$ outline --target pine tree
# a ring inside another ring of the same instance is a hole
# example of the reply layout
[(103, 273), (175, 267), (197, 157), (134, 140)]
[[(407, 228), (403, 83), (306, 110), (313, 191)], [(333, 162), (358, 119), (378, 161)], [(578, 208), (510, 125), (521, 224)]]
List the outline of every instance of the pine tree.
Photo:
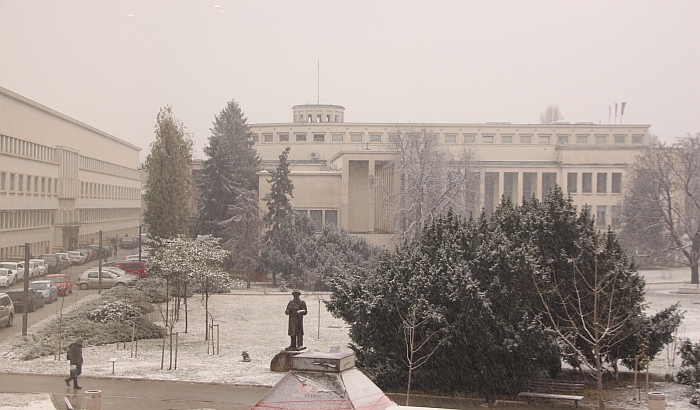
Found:
[(190, 204), (191, 194), (191, 168), (192, 142), (191, 137), (180, 120), (175, 117), (170, 106), (166, 106), (159, 111), (155, 129), (156, 139), (151, 145), (151, 151), (146, 160), (144, 167), (148, 174), (145, 197), (146, 207), (144, 221), (148, 226), (151, 237), (169, 238), (188, 233), (191, 216)]
[(272, 231), (278, 230), (282, 222), (292, 211), (290, 200), (293, 196), (293, 184), (289, 177), (290, 171), (290, 166), (288, 158), (290, 147), (287, 147), (279, 157), (279, 162), (277, 168), (272, 174), (271, 178), (267, 180), (271, 185), (270, 190), (263, 199), (267, 205), (268, 211), (263, 220)]
[(209, 139), (209, 144), (203, 150), (209, 158), (204, 162), (201, 176), (196, 182), (200, 191), (193, 223), (193, 233), (200, 234), (210, 234), (226, 241), (230, 239), (224, 232), (221, 222), (231, 218), (230, 208), (236, 201), (239, 192), (258, 191), (258, 179), (256, 174), (260, 166), (260, 159), (253, 146), (253, 136), (241, 109), (235, 101), (230, 101), (222, 111), (215, 118)]

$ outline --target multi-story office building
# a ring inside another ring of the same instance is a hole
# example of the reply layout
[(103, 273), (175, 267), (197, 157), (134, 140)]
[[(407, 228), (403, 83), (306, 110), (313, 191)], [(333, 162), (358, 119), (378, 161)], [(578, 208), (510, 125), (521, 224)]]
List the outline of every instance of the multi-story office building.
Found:
[(141, 179), (139, 169), (139, 154), (140, 148), (3, 88), (0, 88), (0, 260), (24, 258), (23, 244), (30, 243), (30, 254), (37, 256), (42, 253), (73, 249), (79, 245), (98, 242), (98, 231), (103, 231), (103, 240), (138, 233), (141, 203)]
[[(419, 125), (430, 130), (442, 146), (456, 152), (467, 148), (476, 155), (475, 171), (479, 173), (480, 191), (472, 211), (493, 210), (505, 195), (515, 202), (534, 195), (541, 200), (556, 183), (570, 194), (577, 208), (589, 207), (600, 228), (618, 225), (627, 168), (639, 153), (648, 147), (649, 125), (605, 125), (590, 123), (522, 124), (501, 123), (466, 124), (431, 123)], [(286, 123), (252, 124), (256, 148), (266, 169), (274, 169), (279, 155), (287, 146), (291, 147), (289, 157), (295, 189), (292, 204), (296, 211), (306, 212), (317, 225), (335, 224), (376, 244), (388, 244), (393, 229), (387, 214), (385, 195), (374, 182), (380, 179), (391, 179), (392, 164), (398, 158), (390, 140), (400, 125), (389, 123), (345, 123), (344, 107), (336, 105), (300, 105), (293, 107), (293, 121)], [(260, 172), (260, 198), (269, 191), (268, 172)]]

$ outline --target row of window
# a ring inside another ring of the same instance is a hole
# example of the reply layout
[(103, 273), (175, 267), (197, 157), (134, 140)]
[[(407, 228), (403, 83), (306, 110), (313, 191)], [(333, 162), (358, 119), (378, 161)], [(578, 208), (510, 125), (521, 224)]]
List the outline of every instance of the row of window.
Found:
[(5, 135), (0, 135), (0, 152), (3, 152), (15, 155), (37, 159), (39, 160), (55, 162), (55, 149), (50, 147), (34, 143)]
[[(17, 261), (25, 259), (25, 251), (24, 246), (17, 245), (8, 247), (0, 248), (0, 261)], [(50, 245), (50, 241), (42, 241), (38, 242), (30, 243), (30, 256), (37, 257), (42, 254), (46, 253)]]
[[(593, 173), (589, 172), (582, 172), (580, 180), (581, 180), (580, 191), (582, 193), (593, 193)], [(608, 173), (596, 173), (596, 183), (595, 192), (599, 194), (608, 194)], [(579, 193), (579, 173), (571, 173), (567, 173), (567, 193)], [(622, 193), (622, 173), (611, 173), (611, 177), (610, 192), (614, 194), (618, 194)]]
[[(608, 206), (606, 205), (600, 205), (596, 206), (595, 215), (593, 215), (593, 210), (591, 205), (583, 205), (582, 210), (587, 210), (589, 214), (595, 216), (595, 223), (597, 227), (603, 228), (607, 226), (607, 222), (606, 222)], [(611, 220), (611, 225), (614, 229), (620, 227), (621, 221), (621, 212), (622, 208), (619, 204), (610, 206)], [(578, 208), (575, 205), (574, 208)]]
[(19, 193), (26, 193), (57, 194), (58, 186), (58, 178), (43, 177), (5, 172), (0, 172), (0, 192)]
[[(360, 143), (367, 142), (380, 143), (385, 141), (384, 133), (349, 133), (349, 142), (345, 133), (330, 133), (330, 137), (326, 133), (316, 133), (296, 132), (291, 137), (289, 132), (277, 133), (277, 142), (273, 133), (254, 134), (254, 143), (290, 142), (290, 138), (298, 142), (326, 142), (329, 137), (331, 142), (343, 142)], [(589, 135), (585, 134), (578, 134), (574, 136), (567, 134), (537, 134), (537, 141), (541, 144), (552, 144), (555, 140), (557, 144), (571, 144), (574, 140), (576, 144), (608, 144), (612, 141), (615, 145), (623, 145), (628, 143), (628, 139), (632, 144), (639, 145), (644, 143), (644, 134), (634, 134), (630, 136), (626, 134), (615, 134), (611, 136), (606, 134)], [(486, 144), (499, 142), (496, 138), (500, 138), (500, 143), (507, 144), (518, 142), (522, 144), (531, 144), (535, 136), (531, 134), (498, 134), (485, 134), (467, 133), (461, 134), (453, 133), (443, 134), (443, 143), (455, 143), (462, 142), (467, 144), (480, 142)]]
[(108, 209), (79, 209), (79, 218), (82, 223), (107, 221), (114, 220), (140, 218), (140, 208), (110, 208)]
[(101, 198), (122, 200), (120, 199), (129, 200), (136, 200), (140, 199), (140, 188), (132, 188), (121, 186), (83, 182), (81, 184), (81, 198)]
[(7, 211), (0, 211), (0, 230), (4, 230), (30, 228), (47, 227), (53, 224), (53, 211), (49, 210), (9, 210)]
[(80, 156), (80, 166), (82, 169), (104, 173), (127, 178), (140, 180), (140, 174), (139, 170), (126, 167), (84, 156)]
[(314, 224), (317, 230), (321, 230), (325, 225), (332, 226), (338, 226), (338, 210), (329, 210), (307, 209), (296, 209), (295, 207), (295, 212), (309, 217)]
[(302, 113), (297, 114), (299, 115), (295, 115), (295, 122), (303, 123), (305, 122), (312, 123), (317, 122), (315, 123), (328, 122), (326, 123), (335, 122), (343, 122), (342, 114), (335, 113), (331, 115), (332, 114), (325, 114), (317, 113), (314, 119), (314, 114), (310, 113), (306, 114)]

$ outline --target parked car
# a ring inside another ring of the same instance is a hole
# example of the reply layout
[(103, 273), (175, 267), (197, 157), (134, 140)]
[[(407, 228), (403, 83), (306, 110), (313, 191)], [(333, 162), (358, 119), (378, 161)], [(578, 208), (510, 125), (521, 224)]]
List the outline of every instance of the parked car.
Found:
[(139, 242), (137, 237), (125, 237), (121, 239), (119, 246), (122, 249), (133, 249), (137, 247), (138, 247)]
[(32, 262), (30, 259), (29, 264), (29, 277), (30, 279), (41, 275), (41, 270), (37, 262)]
[(0, 268), (0, 286), (4, 287), (8, 287), (13, 285), (15, 284), (17, 280), (17, 276), (15, 272), (13, 270), (5, 268)]
[(103, 264), (103, 266), (110, 267), (115, 267), (121, 269), (127, 273), (135, 275), (142, 279), (148, 276), (146, 270), (144, 261), (126, 261), (122, 260), (120, 261), (114, 261)]
[(34, 262), (35, 263), (37, 264), (38, 276), (43, 276), (47, 274), (48, 266), (47, 262), (45, 260), (41, 259), (30, 259), (30, 263)]
[(86, 262), (86, 257), (78, 251), (68, 251), (67, 253), (69, 257), (74, 265), (78, 265), (82, 264)]
[(43, 296), (45, 302), (50, 304), (54, 302), (52, 301), (58, 300), (58, 289), (54, 282), (50, 280), (42, 280), (38, 281), (33, 281), (28, 284), (29, 288), (33, 289)]
[(85, 258), (85, 262), (89, 262), (95, 259), (96, 258), (92, 255), (96, 255), (96, 252), (94, 252), (88, 249), (76, 249), (76, 251), (81, 253)]
[[(140, 260), (146, 264), (150, 263), (151, 258), (152, 257), (148, 254), (142, 252)], [(137, 254), (135, 255), (129, 255), (127, 256), (122, 260), (127, 261), (139, 261), (139, 255)]]
[(63, 269), (62, 263), (60, 257), (55, 254), (43, 254), (38, 257), (46, 262), (47, 266), (47, 274), (53, 274), (60, 273)]
[(73, 283), (70, 278), (69, 274), (50, 274), (45, 277), (45, 280), (50, 280), (54, 282), (57, 288), (59, 296), (65, 296), (72, 293)]
[(4, 268), (12, 270), (16, 275), (16, 279), (17, 281), (25, 279), (24, 278), (24, 263), (22, 262), (0, 262), (0, 268)]
[(4, 293), (0, 293), (0, 325), (4, 325), (8, 327), (12, 327), (14, 322), (14, 317), (15, 311), (14, 306), (12, 301), (8, 295)]
[(45, 301), (42, 295), (41, 295), (35, 290), (30, 288), (28, 291), (28, 296), (26, 300), (24, 298), (24, 289), (11, 289), (7, 291), (8, 296), (9, 296), (13, 303), (16, 311), (24, 311), (24, 307), (28, 305), (28, 312), (34, 312), (38, 308), (44, 307)]
[(56, 253), (60, 258), (62, 262), (62, 267), (64, 268), (69, 267), (73, 265), (73, 263), (71, 259), (67, 253), (59, 252)]
[(90, 269), (83, 272), (77, 281), (77, 285), (83, 290), (91, 288), (97, 288), (100, 286), (105, 289), (116, 286), (127, 286), (131, 287), (135, 285), (138, 279), (136, 276), (126, 274), (122, 276), (116, 273), (105, 270), (101, 271), (101, 286), (100, 283), (100, 278), (98, 270), (94, 269)]

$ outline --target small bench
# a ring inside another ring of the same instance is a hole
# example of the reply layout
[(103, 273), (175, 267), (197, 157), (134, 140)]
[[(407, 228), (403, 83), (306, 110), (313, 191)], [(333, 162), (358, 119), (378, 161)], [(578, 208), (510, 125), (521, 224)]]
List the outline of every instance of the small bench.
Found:
[(527, 403), (530, 404), (530, 399), (535, 398), (559, 400), (572, 400), (576, 409), (578, 406), (578, 402), (584, 399), (583, 393), (585, 388), (585, 383), (582, 381), (569, 381), (547, 380), (530, 380), (528, 379), (523, 381), (523, 386), (524, 392), (520, 392), (517, 396), (524, 397)]

